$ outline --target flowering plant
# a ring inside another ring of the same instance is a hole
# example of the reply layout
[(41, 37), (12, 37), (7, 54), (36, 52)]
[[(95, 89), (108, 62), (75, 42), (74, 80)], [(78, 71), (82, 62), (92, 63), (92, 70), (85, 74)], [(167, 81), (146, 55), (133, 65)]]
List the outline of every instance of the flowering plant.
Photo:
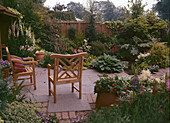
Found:
[(45, 53), (44, 50), (40, 50), (39, 52), (38, 50), (34, 53), (38, 54), (39, 53)]
[(118, 95), (122, 96), (126, 95), (129, 91), (128, 91), (129, 89), (128, 88), (130, 87), (130, 83), (131, 79), (127, 77), (123, 77), (119, 78), (116, 74), (115, 78), (109, 77), (107, 76), (109, 75), (104, 74), (101, 76), (102, 75), (98, 75), (100, 79), (101, 80), (98, 80), (95, 82), (94, 93), (103, 93), (101, 92), (116, 93)]
[(3, 69), (10, 68), (10, 64), (8, 60), (0, 60), (0, 68)]
[(157, 65), (151, 65), (153, 66), (149, 66), (149, 71), (150, 69), (151, 73), (158, 72), (159, 70), (159, 66)]

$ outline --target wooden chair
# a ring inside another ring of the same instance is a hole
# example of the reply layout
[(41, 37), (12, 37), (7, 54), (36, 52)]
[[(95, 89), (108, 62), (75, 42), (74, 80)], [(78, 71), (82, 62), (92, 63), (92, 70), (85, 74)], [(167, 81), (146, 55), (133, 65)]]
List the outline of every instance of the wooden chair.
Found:
[[(81, 94), (82, 88), (81, 90), (82, 77), (83, 61), (83, 57), (87, 57), (87, 53), (85, 52), (83, 52), (81, 53), (69, 55), (55, 54), (51, 54), (50, 57), (52, 59), (54, 59), (54, 64), (52, 65), (49, 64), (47, 65), (48, 69), (48, 73), (49, 91), (49, 96), (51, 96), (51, 92), (53, 94), (54, 98), (54, 103), (56, 103), (56, 85), (65, 84), (71, 83), (72, 85), (72, 92), (74, 92), (74, 89), (78, 91), (79, 93), (79, 99), (81, 99)], [(79, 82), (79, 88), (78, 88), (73, 84), (76, 83)], [(53, 69), (53, 73), (51, 76), (50, 71), (51, 67)], [(51, 84), (53, 84), (53, 91), (51, 88)]]
[[(17, 81), (17, 80), (21, 80), (30, 79), (30, 83), (26, 84), (22, 84), (22, 86), (27, 86), (34, 85), (34, 90), (36, 90), (36, 85), (35, 70), (35, 64), (38, 64), (37, 61), (34, 61), (34, 58), (31, 57), (23, 58), (23, 62), (22, 60), (18, 60), (22, 58), (17, 56), (11, 55), (10, 54), (7, 46), (6, 48), (7, 56), (8, 60), (10, 63), (13, 74), (14, 85), (16, 85)], [(16, 63), (23, 64), (23, 65), (27, 65), (28, 66), (24, 66), (25, 70), (25, 71), (16, 72), (15, 69), (15, 65)], [(22, 76), (22, 78), (17, 78), (20, 76)], [(32, 79), (33, 77), (33, 81)]]

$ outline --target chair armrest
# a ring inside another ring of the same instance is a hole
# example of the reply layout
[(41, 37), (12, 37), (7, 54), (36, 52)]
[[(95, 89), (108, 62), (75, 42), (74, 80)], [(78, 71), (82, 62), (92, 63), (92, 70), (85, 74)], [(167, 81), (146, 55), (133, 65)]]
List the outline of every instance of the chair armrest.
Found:
[(13, 55), (9, 55), (12, 56), (14, 58), (22, 58), (14, 55)]
[(38, 65), (38, 62), (36, 61), (23, 61), (16, 59), (11, 59), (12, 62), (16, 62), (21, 63), (26, 65), (29, 64), (34, 64)]
[(47, 64), (47, 68), (51, 68), (51, 64)]
[(34, 58), (31, 57), (27, 57), (22, 59), (25, 60), (34, 61)]

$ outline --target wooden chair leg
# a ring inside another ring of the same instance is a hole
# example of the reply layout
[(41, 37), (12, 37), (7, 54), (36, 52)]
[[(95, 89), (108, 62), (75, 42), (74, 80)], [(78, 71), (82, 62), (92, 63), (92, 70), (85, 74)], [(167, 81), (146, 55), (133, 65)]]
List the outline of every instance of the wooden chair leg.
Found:
[(53, 94), (54, 98), (54, 103), (56, 103), (56, 86), (57, 85), (53, 84), (54, 88), (54, 96)]
[(36, 90), (36, 82), (35, 73), (33, 74), (34, 86), (34, 90)]
[(81, 81), (80, 79), (79, 86), (79, 99), (83, 98), (82, 97), (82, 89), (81, 85)]
[(16, 86), (17, 81), (17, 77), (15, 75), (13, 79), (14, 83), (14, 86)]
[(32, 79), (32, 75), (30, 75), (30, 82), (32, 83), (33, 82)]
[(51, 87), (50, 80), (48, 80), (49, 88), (49, 96), (51, 96), (51, 91), (50, 93)]
[(72, 92), (74, 92), (74, 83), (72, 83)]

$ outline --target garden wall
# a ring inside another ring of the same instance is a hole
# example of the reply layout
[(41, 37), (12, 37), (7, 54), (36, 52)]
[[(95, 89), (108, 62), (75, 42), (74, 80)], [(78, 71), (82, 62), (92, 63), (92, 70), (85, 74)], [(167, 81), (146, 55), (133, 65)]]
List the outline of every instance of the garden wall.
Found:
[[(68, 35), (68, 29), (71, 27), (75, 28), (79, 33), (80, 31), (84, 33), (85, 33), (86, 28), (88, 27), (90, 23), (88, 22), (57, 22), (57, 23), (59, 26), (62, 34), (66, 35), (67, 37)], [(106, 27), (104, 23), (100, 22), (96, 22), (95, 24), (96, 30), (98, 33), (104, 32), (105, 34), (105, 35), (109, 36), (111, 34), (111, 30)]]

